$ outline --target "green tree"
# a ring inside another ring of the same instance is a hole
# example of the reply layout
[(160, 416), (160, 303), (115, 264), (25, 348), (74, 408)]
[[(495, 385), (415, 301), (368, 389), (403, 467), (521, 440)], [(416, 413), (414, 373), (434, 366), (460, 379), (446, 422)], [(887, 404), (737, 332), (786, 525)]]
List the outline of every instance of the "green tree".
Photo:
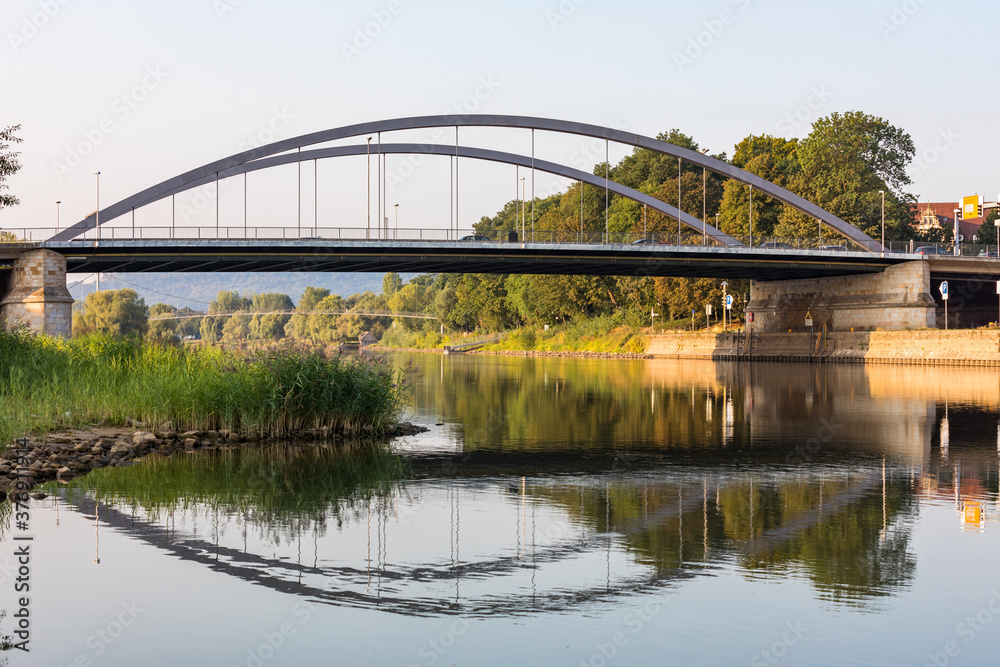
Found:
[[(234, 291), (219, 291), (215, 300), (210, 303), (208, 316), (203, 319), (200, 326), (201, 336), (204, 341), (213, 344), (222, 340), (224, 328), (227, 324), (228, 317), (210, 317), (214, 314), (225, 314), (249, 311), (252, 307), (252, 300), (241, 296)], [(245, 326), (249, 331), (249, 321)], [(229, 331), (233, 331), (232, 324)]]
[(383, 278), (383, 293), (387, 299), (397, 292), (402, 286), (402, 280), (399, 274), (395, 272), (387, 272)]
[(997, 209), (993, 209), (980, 226), (976, 234), (975, 242), (979, 244), (990, 245), (996, 246), (997, 242), (997, 229), (994, 223), (1000, 216)]
[(12, 146), (24, 141), (15, 134), (21, 129), (21, 124), (6, 127), (0, 131), (0, 210), (20, 203), (18, 198), (10, 194), (4, 194), (9, 188), (5, 181), (19, 171), (21, 166), (18, 160), (20, 153), (12, 150)]
[[(783, 187), (788, 187), (792, 179), (800, 170), (796, 157), (798, 140), (788, 140), (767, 135), (750, 135), (736, 145), (733, 160), (734, 165), (749, 172)], [(750, 188), (746, 185), (731, 180), (726, 182), (719, 211), (719, 225), (723, 231), (733, 235), (750, 235)], [(775, 234), (785, 205), (757, 191), (753, 199), (753, 233), (755, 237)]]
[(149, 308), (149, 315), (148, 328), (145, 336), (147, 341), (154, 343), (165, 345), (177, 344), (180, 340), (178, 329), (179, 320), (157, 320), (158, 317), (172, 317), (177, 315), (176, 307), (163, 303), (157, 303)]
[(290, 312), (294, 309), (294, 305), (289, 295), (277, 293), (267, 293), (254, 295), (251, 307), (255, 312), (249, 324), (249, 340), (277, 340), (283, 338), (285, 334), (285, 328), (291, 318), (291, 314), (273, 314), (281, 311)]
[(118, 337), (145, 336), (148, 326), (149, 311), (144, 300), (132, 289), (123, 289), (119, 290), (107, 290), (88, 294), (85, 300), (83, 311), (75, 314), (73, 323), (74, 333), (78, 335), (85, 335), (93, 333), (103, 333)]
[[(914, 236), (915, 197), (902, 190), (912, 182), (906, 171), (915, 153), (913, 141), (908, 134), (881, 118), (854, 111), (842, 114), (834, 113), (815, 122), (811, 134), (797, 147), (796, 158), (801, 168), (790, 182), (790, 189), (875, 238), (881, 235), (881, 191), (885, 191), (885, 219), (887, 239), (908, 239)], [(816, 222), (787, 206), (782, 219), (782, 231), (798, 233), (816, 228)]]

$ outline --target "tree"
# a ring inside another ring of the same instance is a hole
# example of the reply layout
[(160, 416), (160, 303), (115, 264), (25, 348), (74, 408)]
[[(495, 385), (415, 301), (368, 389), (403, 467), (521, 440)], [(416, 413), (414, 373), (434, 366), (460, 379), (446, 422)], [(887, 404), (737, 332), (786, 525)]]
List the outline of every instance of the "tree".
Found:
[(179, 320), (157, 320), (156, 317), (172, 317), (177, 315), (176, 307), (163, 303), (157, 303), (149, 308), (149, 315), (148, 328), (145, 336), (147, 341), (158, 344), (167, 345), (177, 344), (180, 340), (178, 329)]
[(975, 237), (975, 242), (979, 244), (990, 245), (996, 246), (997, 242), (997, 230), (995, 223), (999, 216), (997, 209), (993, 209), (980, 226)]
[(402, 286), (402, 280), (399, 274), (395, 272), (387, 272), (383, 278), (383, 294), (387, 299), (397, 292)]
[[(881, 190), (885, 190), (885, 219), (887, 239), (912, 239), (915, 216), (915, 197), (903, 191), (903, 187), (912, 183), (906, 170), (915, 153), (913, 141), (908, 134), (881, 118), (855, 111), (842, 114), (834, 113), (815, 122), (811, 134), (797, 147), (796, 158), (801, 168), (792, 180), (790, 189), (875, 238), (881, 237)], [(791, 231), (814, 228), (817, 222), (787, 207), (782, 221), (784, 229)]]
[[(279, 314), (254, 314), (249, 326), (249, 339), (256, 340), (277, 340), (284, 337), (286, 324), (291, 320), (291, 315)], [(294, 305), (289, 295), (277, 293), (265, 293), (254, 296), (251, 308), (257, 313), (274, 313), (278, 311), (285, 311), (289, 312), (294, 309)]]
[(107, 290), (88, 294), (85, 300), (83, 311), (75, 314), (73, 324), (74, 332), (78, 335), (85, 335), (93, 333), (103, 333), (118, 337), (143, 336), (147, 333), (149, 312), (144, 300), (132, 289), (123, 289), (119, 290)]
[[(243, 312), (252, 309), (252, 299), (242, 297), (235, 292), (229, 291), (218, 291), (216, 299), (211, 302), (209, 308), (209, 315)], [(222, 317), (206, 317), (202, 320), (200, 328), (202, 340), (214, 344), (223, 338), (223, 330), (230, 318)], [(229, 331), (233, 331), (232, 325)], [(247, 331), (249, 326), (247, 321)]]
[[(788, 187), (792, 178), (801, 170), (795, 157), (799, 140), (788, 140), (768, 135), (750, 135), (736, 145), (733, 160), (733, 165), (783, 187)], [(746, 185), (730, 180), (725, 183), (724, 192), (719, 210), (719, 226), (727, 233), (737, 235), (750, 235), (750, 188)], [(783, 204), (761, 193), (754, 193), (753, 206), (753, 233), (755, 237), (775, 234), (784, 208)]]
[(4, 182), (10, 177), (20, 171), (21, 165), (18, 160), (19, 152), (11, 150), (12, 145), (24, 141), (14, 134), (22, 128), (19, 124), (0, 129), (0, 210), (20, 203), (19, 199), (12, 195), (3, 193), (10, 187)]

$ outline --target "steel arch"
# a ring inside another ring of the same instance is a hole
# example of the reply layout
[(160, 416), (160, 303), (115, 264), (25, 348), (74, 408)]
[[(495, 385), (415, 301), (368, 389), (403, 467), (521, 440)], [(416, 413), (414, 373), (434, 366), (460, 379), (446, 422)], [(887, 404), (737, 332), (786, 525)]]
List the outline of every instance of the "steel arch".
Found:
[[(204, 165), (164, 181), (110, 206), (98, 213), (103, 221), (113, 220), (133, 209), (186, 189), (196, 182), (200, 184), (219, 178), (222, 173), (244, 164), (304, 147), (362, 135), (404, 130), (455, 127), (484, 127), (528, 129), (562, 133), (608, 140), (675, 157), (750, 186), (808, 215), (869, 250), (880, 245), (857, 228), (822, 208), (787, 190), (751, 173), (709, 156), (646, 136), (585, 123), (533, 117), (485, 114), (481, 115), (437, 115), (373, 121), (301, 135), (242, 152)], [(95, 213), (52, 237), (56, 241), (68, 241), (95, 227), (97, 218)]]
[[(323, 148), (269, 157), (236, 166), (219, 173), (218, 178), (227, 178), (258, 170), (317, 159), (366, 155), (367, 145), (355, 145)], [(676, 219), (679, 214), (682, 223), (700, 233), (704, 231), (707, 236), (724, 245), (739, 245), (738, 240), (660, 200), (612, 181), (607, 184), (610, 191), (633, 200)], [(528, 156), (477, 148), (461, 147), (458, 152), (458, 157), (497, 162), (530, 168), (533, 160)], [(382, 143), (381, 154), (421, 154), (441, 156), (456, 156), (455, 146), (429, 144), (392, 144)], [(556, 163), (536, 159), (533, 164), (537, 170), (590, 184), (602, 188), (605, 180), (592, 174)], [(214, 174), (162, 194), (139, 205), (145, 205), (184, 191), (212, 183), (217, 179)]]

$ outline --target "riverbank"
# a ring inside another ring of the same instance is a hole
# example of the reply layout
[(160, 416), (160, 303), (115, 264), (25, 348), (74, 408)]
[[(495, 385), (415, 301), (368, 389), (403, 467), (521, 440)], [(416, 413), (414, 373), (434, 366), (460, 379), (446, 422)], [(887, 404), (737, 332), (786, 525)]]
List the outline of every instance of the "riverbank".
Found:
[[(213, 450), (222, 451), (268, 444), (225, 429), (204, 431), (196, 430), (178, 432), (168, 423), (158, 428), (150, 431), (110, 427), (97, 427), (90, 429), (69, 429), (37, 438), (21, 438), (0, 457), (0, 502), (16, 492), (25, 493), (41, 484), (52, 481), (67, 482), (97, 469), (131, 465), (148, 456), (157, 455), (164, 457)], [(287, 441), (314, 441), (333, 442), (347, 449), (370, 449), (378, 445), (370, 433), (354, 439), (323, 429), (299, 432)], [(411, 435), (428, 431), (425, 427), (407, 422), (385, 426), (387, 437)]]
[(745, 332), (716, 334), (708, 333), (676, 333), (650, 336), (647, 353), (655, 358), (778, 361), (804, 361), (846, 363), (930, 364), (953, 365), (1000, 365), (1000, 330), (992, 329), (943, 331), (929, 330), (811, 333), (806, 332), (754, 334), (749, 336)]
[(335, 355), (328, 358), (311, 350), (273, 349), (240, 352), (210, 347), (167, 347), (105, 337), (78, 338), (69, 341), (0, 330), (0, 443), (7, 445), (15, 439), (70, 428), (84, 428), (96, 424), (125, 426), (134, 420), (149, 424), (170, 424), (180, 431), (230, 431), (255, 439), (293, 437), (302, 432), (322, 430), (343, 435), (370, 432), (379, 433), (396, 421), (405, 397), (405, 380), (384, 361)]
[[(917, 364), (1000, 366), (1000, 330), (992, 329), (973, 330), (928, 330), (810, 333), (806, 332), (754, 334), (748, 337), (745, 331), (723, 333), (707, 332), (677, 332), (643, 335), (647, 344), (644, 352), (600, 352), (573, 350), (497, 349), (491, 346), (467, 352), (450, 352), (488, 356), (587, 358), (604, 359), (651, 359), (658, 358), (726, 361), (768, 361), (854, 363)], [(385, 352), (418, 352), (442, 354), (442, 349), (406, 349), (378, 348)]]

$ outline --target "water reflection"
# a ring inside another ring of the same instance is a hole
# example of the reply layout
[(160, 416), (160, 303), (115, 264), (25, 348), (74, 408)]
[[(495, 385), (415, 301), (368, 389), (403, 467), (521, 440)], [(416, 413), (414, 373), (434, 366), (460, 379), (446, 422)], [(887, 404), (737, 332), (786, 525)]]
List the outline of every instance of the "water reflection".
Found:
[[(818, 377), (814, 369), (771, 369), (693, 378), (647, 369), (647, 374), (584, 382), (592, 371), (512, 383), (509, 374), (484, 363), (484, 384), (468, 386), (464, 396), (438, 385), (446, 416), (463, 419), (444, 438), (432, 434), (409, 440), (406, 457), (339, 452), (327, 447), (299, 446), (151, 460), (130, 468), (99, 471), (62, 490), (64, 500), (81, 512), (173, 556), (255, 584), (332, 605), (376, 609), (410, 615), (504, 616), (585, 610), (634, 594), (674, 588), (693, 578), (733, 571), (744, 578), (807, 581), (818, 598), (862, 608), (911, 585), (919, 558), (910, 538), (923, 501), (955, 503), (955, 528), (996, 531), (999, 441), (996, 413), (968, 403), (946, 407), (901, 392), (878, 398), (862, 368)], [(589, 405), (613, 420), (597, 435), (578, 423), (568, 431), (536, 422), (547, 401)], [(485, 407), (493, 390), (504, 398), (499, 410)], [(486, 428), (499, 416), (503, 437)], [(894, 413), (915, 421), (904, 426), (889, 417)]]

